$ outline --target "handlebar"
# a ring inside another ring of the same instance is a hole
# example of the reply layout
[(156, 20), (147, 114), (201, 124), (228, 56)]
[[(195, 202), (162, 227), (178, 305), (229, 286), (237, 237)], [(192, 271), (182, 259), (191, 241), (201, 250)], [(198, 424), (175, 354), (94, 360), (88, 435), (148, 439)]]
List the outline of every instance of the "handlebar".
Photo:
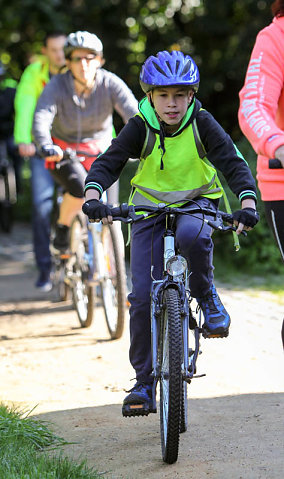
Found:
[(92, 158), (96, 159), (97, 155), (95, 154), (80, 150), (75, 150), (71, 148), (66, 148), (66, 150), (63, 150), (63, 158), (59, 161), (52, 161), (48, 160), (48, 157), (45, 157), (45, 167), (48, 169), (58, 169), (63, 166), (66, 162), (80, 162), (80, 163), (84, 162), (86, 158)]
[(269, 159), (269, 169), (282, 169), (283, 167), (281, 161), (275, 158), (273, 159)]
[[(136, 205), (138, 206), (130, 205), (123, 203), (119, 206), (110, 209), (114, 221), (120, 221), (127, 224), (136, 222), (144, 219), (151, 215), (156, 215), (168, 213), (193, 215), (196, 213), (202, 213), (206, 215), (215, 217), (215, 220), (208, 220), (204, 218), (205, 222), (214, 229), (224, 232), (231, 231), (235, 231), (236, 229), (233, 224), (233, 215), (219, 210), (217, 212), (214, 210), (202, 208), (198, 208), (194, 205), (188, 205), (181, 208), (177, 207), (171, 207), (164, 204), (159, 204), (158, 206)], [(225, 226), (222, 222), (232, 223), (230, 226)], [(245, 236), (247, 235), (246, 230), (241, 232)], [(142, 214), (137, 215), (139, 212)]]
[(89, 153), (85, 151), (79, 150), (74, 150), (70, 148), (67, 148), (67, 149), (63, 151), (63, 159), (68, 160), (80, 161), (80, 162), (84, 161), (86, 157), (89, 158), (95, 157), (98, 155), (91, 153)]

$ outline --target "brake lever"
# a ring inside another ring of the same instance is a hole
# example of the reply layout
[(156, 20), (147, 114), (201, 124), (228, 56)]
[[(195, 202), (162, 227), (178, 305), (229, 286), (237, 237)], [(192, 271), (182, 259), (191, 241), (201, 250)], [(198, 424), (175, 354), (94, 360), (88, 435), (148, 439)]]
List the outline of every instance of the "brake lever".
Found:
[[(214, 221), (210, 220), (205, 220), (206, 223), (210, 226), (216, 230), (222, 231), (223, 232), (232, 231), (236, 231), (237, 229), (235, 226), (231, 225), (225, 226), (223, 223), (221, 217), (220, 219), (216, 218), (218, 219)], [(247, 232), (243, 230), (242, 229), (241, 234), (246, 237), (247, 236)]]

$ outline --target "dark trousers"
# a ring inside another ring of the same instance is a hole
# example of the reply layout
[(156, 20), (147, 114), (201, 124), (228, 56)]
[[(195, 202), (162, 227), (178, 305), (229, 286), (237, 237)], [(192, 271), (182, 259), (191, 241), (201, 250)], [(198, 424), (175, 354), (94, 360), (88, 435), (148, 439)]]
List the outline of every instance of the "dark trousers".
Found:
[(282, 261), (284, 261), (284, 201), (266, 201), (264, 202), (266, 217), (269, 225), (272, 231), (281, 255)]
[(33, 240), (35, 256), (37, 266), (40, 271), (50, 271), (51, 267), (51, 257), (49, 248), (51, 213), (53, 205), (54, 182), (50, 173), (45, 167), (43, 157), (35, 156), (30, 159), (31, 173), (32, 201), (32, 214), (33, 236)]
[[(282, 260), (284, 263), (284, 201), (266, 201), (264, 202), (266, 217), (269, 225), (272, 231), (277, 245), (279, 249)], [(283, 348), (284, 348), (284, 319), (283, 319), (281, 332)]]
[[(131, 236), (131, 261), (132, 291), (129, 295), (130, 307), (130, 349), (129, 354), (131, 363), (136, 372), (136, 380), (143, 382), (151, 382), (150, 374), (152, 369), (151, 364), (151, 333), (150, 310), (151, 263), (154, 267), (151, 273), (155, 279), (161, 279), (163, 268), (163, 236), (165, 229), (165, 219), (163, 215), (157, 221), (157, 218), (149, 218), (133, 225)], [(191, 273), (190, 284), (191, 293), (193, 297), (199, 297), (208, 293), (213, 281), (213, 244), (211, 236), (212, 232), (211, 228), (198, 219), (187, 215), (181, 215), (177, 217), (176, 230), (176, 242), (181, 254), (187, 259)], [(215, 205), (207, 198), (197, 200), (200, 206), (216, 209)], [(201, 217), (200, 213), (196, 216)]]

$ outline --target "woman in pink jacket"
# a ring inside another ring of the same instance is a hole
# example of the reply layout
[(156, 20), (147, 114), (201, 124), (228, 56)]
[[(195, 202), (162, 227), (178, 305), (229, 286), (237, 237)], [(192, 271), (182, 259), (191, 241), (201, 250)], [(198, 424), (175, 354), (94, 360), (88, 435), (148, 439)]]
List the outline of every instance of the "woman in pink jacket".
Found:
[[(284, 0), (276, 0), (271, 7), (274, 18), (270, 25), (259, 32), (253, 49), (247, 71), (244, 85), (240, 93), (239, 123), (242, 131), (258, 154), (257, 167), (257, 174), (258, 186), (261, 193), (261, 197), (264, 202), (267, 219), (276, 239), (283, 260), (284, 262)], [(281, 169), (269, 169), (269, 162), (270, 158), (277, 158), (283, 164)]]
[[(271, 8), (274, 17), (271, 24), (258, 33), (247, 70), (244, 86), (240, 92), (239, 124), (242, 131), (258, 154), (257, 165), (257, 178), (261, 197), (264, 202), (267, 220), (273, 232), (283, 260), (284, 262), (284, 0), (275, 0)], [(269, 162), (273, 158), (277, 158), (283, 167), (279, 169), (269, 169)], [(282, 340), (284, 348), (284, 319), (282, 329)]]

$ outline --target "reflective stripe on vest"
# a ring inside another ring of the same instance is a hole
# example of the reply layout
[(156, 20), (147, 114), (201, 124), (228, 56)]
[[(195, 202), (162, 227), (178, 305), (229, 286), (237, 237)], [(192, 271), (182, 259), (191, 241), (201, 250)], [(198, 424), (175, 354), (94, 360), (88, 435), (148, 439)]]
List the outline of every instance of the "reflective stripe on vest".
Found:
[(135, 176), (132, 178), (131, 183), (134, 190), (130, 200), (131, 204), (141, 204), (142, 199), (147, 200), (147, 204), (170, 203), (178, 205), (202, 195), (211, 198), (218, 198), (222, 196), (221, 190), (216, 184), (216, 171), (214, 167), (201, 160), (197, 150), (192, 123), (177, 136), (169, 137), (165, 137), (165, 153), (163, 158), (164, 170), (160, 170), (161, 151), (159, 148), (159, 135), (151, 132), (152, 137), (154, 134), (156, 140), (152, 150), (146, 158), (142, 158)]

